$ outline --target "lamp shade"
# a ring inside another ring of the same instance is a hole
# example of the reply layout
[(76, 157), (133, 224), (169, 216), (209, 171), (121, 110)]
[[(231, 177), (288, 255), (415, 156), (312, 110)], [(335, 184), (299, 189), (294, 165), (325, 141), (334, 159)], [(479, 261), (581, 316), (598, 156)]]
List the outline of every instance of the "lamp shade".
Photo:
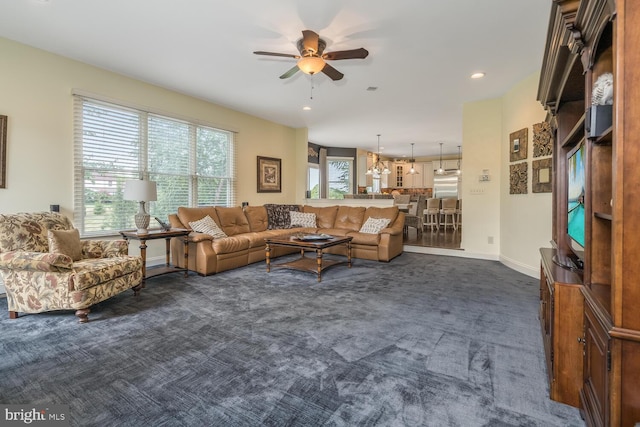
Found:
[(125, 200), (142, 201), (157, 201), (157, 189), (156, 182), (143, 180), (131, 180), (125, 182), (125, 185), (123, 197)]
[(325, 67), (325, 62), (322, 58), (314, 56), (301, 57), (297, 64), (299, 69), (305, 73), (312, 75), (321, 71)]

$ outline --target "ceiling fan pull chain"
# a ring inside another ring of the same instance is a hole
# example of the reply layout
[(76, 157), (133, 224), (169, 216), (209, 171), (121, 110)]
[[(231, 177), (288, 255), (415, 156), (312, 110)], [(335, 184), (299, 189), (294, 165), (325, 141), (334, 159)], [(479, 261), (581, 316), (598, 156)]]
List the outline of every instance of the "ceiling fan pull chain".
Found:
[(313, 80), (313, 76), (312, 76), (310, 81), (311, 85), (310, 92), (310, 99), (313, 100), (313, 91), (314, 87)]

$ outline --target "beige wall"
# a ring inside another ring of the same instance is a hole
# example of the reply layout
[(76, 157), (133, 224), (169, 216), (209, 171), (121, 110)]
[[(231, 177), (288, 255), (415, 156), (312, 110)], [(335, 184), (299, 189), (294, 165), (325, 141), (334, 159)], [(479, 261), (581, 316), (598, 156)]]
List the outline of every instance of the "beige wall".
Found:
[[(237, 202), (247, 201), (251, 204), (302, 202), (306, 180), (305, 167), (299, 172), (297, 164), (306, 164), (307, 129), (293, 129), (155, 86), (0, 38), (0, 71), (0, 115), (8, 115), (7, 176), (7, 189), (0, 189), (0, 213), (49, 210), (49, 204), (60, 204), (63, 215), (73, 216), (73, 161), (72, 90), (79, 90), (126, 103), (197, 120), (237, 132), (238, 149)], [(256, 159), (257, 155), (282, 158), (282, 193), (256, 193), (257, 174)], [(162, 258), (163, 249), (150, 248), (149, 258)], [(131, 244), (130, 252), (137, 253), (137, 245)]]
[[(0, 190), (0, 212), (48, 210), (49, 204), (60, 204), (63, 213), (71, 215), (73, 208), (73, 163), (72, 90), (79, 90), (114, 100), (205, 122), (221, 128), (237, 131), (238, 151), (238, 202), (248, 201), (252, 204), (293, 202), (302, 198), (304, 192), (298, 190), (298, 174), (296, 166), (300, 156), (297, 147), (306, 136), (306, 130), (297, 130), (132, 79), (0, 38), (0, 67), (2, 74), (0, 81), (0, 114), (8, 116), (7, 188)], [(282, 193), (256, 193), (256, 159), (258, 155), (282, 158), (283, 172)], [(306, 147), (306, 139), (301, 143)]]
[[(500, 243), (501, 261), (512, 268), (535, 276), (539, 276), (540, 247), (550, 247), (552, 224), (551, 220), (552, 206), (551, 193), (532, 193), (533, 128), (533, 124), (544, 121), (546, 113), (536, 98), (539, 79), (539, 73), (535, 73), (512, 88), (503, 98), (502, 144), (501, 161), (504, 166), (501, 172), (501, 239)], [(528, 153), (526, 161), (528, 165), (528, 194), (511, 195), (509, 183), (510, 147), (510, 134), (523, 128), (528, 128)]]
[[(500, 251), (500, 222), (501, 218), (500, 205), (500, 179), (501, 161), (500, 157), (502, 117), (502, 99), (492, 99), (465, 104), (463, 108), (463, 157), (461, 195), (463, 202), (463, 227), (461, 247), (466, 251), (481, 257), (493, 259), (498, 259)], [(490, 181), (479, 181), (484, 170), (489, 170)]]
[[(546, 113), (536, 98), (539, 78), (539, 73), (535, 73), (514, 86), (503, 97), (465, 104), (463, 111), (463, 179), (462, 190), (464, 202), (462, 249), (478, 256), (494, 256), (507, 266), (534, 277), (539, 276), (539, 247), (548, 247), (551, 236), (551, 193), (532, 193), (531, 167), (533, 151), (533, 124), (544, 120)], [(526, 161), (528, 165), (528, 194), (511, 195), (509, 175), (510, 155), (510, 133), (528, 127), (528, 153)], [(480, 182), (478, 178), (483, 169), (489, 169), (491, 182)], [(493, 245), (487, 242), (493, 236)]]

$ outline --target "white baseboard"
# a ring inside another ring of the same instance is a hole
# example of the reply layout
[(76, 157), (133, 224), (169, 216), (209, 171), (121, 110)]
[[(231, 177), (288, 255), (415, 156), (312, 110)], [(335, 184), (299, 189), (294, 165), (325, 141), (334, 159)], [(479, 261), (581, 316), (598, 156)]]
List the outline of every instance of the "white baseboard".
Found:
[(417, 253), (450, 256), (465, 258), (469, 258), (489, 260), (499, 261), (499, 256), (492, 254), (475, 253), (463, 250), (453, 249), (448, 249), (433, 247), (423, 247), (407, 245), (404, 245), (403, 248), (404, 252)]
[(506, 257), (493, 254), (475, 253), (462, 250), (437, 248), (433, 247), (421, 247), (408, 245), (404, 245), (402, 249), (406, 252), (439, 255), (478, 259), (498, 261), (510, 268), (521, 273), (534, 278), (539, 278), (539, 269), (536, 267), (532, 267)]
[(506, 266), (514, 270), (526, 275), (534, 278), (539, 279), (540, 275), (540, 271), (538, 266), (534, 267), (527, 265), (504, 256), (500, 256), (499, 261)]

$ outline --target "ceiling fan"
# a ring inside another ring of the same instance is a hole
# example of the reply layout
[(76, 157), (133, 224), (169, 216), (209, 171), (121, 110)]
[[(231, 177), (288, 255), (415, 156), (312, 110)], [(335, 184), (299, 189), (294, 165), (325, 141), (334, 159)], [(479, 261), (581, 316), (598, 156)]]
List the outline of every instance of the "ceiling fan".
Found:
[(271, 56), (286, 57), (298, 59), (298, 64), (280, 76), (280, 80), (292, 77), (298, 70), (311, 75), (322, 72), (335, 81), (343, 78), (344, 74), (340, 72), (326, 62), (326, 60), (365, 59), (368, 55), (368, 51), (363, 48), (348, 50), (329, 52), (323, 53), (327, 43), (320, 38), (318, 34), (310, 30), (304, 30), (302, 39), (298, 40), (297, 47), (300, 53), (299, 55), (259, 51), (252, 52), (255, 54)]

